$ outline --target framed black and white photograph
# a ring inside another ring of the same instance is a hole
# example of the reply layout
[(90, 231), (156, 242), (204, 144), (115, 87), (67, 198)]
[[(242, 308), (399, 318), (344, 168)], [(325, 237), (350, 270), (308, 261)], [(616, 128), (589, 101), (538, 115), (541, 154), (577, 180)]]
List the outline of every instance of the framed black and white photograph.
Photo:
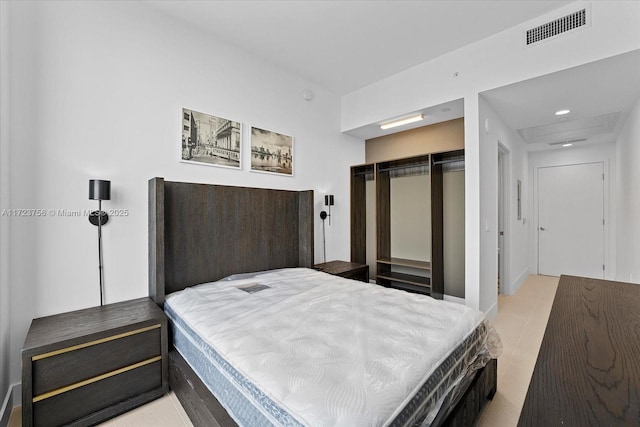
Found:
[(293, 176), (293, 137), (255, 127), (251, 127), (251, 171), (255, 171)]
[(182, 162), (241, 169), (242, 150), (241, 123), (231, 120), (184, 108), (182, 108), (182, 125), (181, 158)]

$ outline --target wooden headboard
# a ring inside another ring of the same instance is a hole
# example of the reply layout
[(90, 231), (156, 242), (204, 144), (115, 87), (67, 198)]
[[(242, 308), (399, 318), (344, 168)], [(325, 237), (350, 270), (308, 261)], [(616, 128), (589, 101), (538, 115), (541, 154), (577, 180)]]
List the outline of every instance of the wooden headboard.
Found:
[(149, 294), (159, 305), (163, 304), (166, 295), (193, 285), (218, 280), (232, 274), (298, 266), (309, 267), (314, 263), (313, 208), (313, 191), (290, 191), (175, 182), (168, 182), (161, 178), (154, 178), (149, 181)]

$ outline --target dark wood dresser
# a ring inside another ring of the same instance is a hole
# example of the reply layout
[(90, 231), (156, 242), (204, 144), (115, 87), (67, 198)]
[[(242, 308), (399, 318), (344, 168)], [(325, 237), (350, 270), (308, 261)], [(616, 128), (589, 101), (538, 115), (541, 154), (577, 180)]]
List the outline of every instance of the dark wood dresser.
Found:
[(22, 405), (23, 426), (92, 425), (110, 418), (162, 396), (168, 391), (167, 338), (167, 320), (162, 310), (148, 297), (134, 300), (34, 319), (28, 332), (22, 352)]
[(568, 276), (561, 276), (545, 333), (519, 421), (518, 426), (640, 426), (640, 285)]
[(327, 273), (368, 283), (369, 281), (369, 265), (343, 261), (330, 261), (323, 263), (314, 265), (314, 268)]

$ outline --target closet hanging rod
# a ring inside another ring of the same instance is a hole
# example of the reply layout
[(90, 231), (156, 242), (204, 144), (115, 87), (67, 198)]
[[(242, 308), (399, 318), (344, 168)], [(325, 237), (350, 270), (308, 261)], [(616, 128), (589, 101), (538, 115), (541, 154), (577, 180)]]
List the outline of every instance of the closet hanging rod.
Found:
[(452, 163), (460, 162), (464, 163), (464, 158), (455, 158), (453, 159), (448, 159), (444, 160), (436, 161), (433, 162), (434, 165), (438, 165)]
[(419, 169), (417, 168), (422, 168), (426, 169), (427, 172), (429, 168), (429, 163), (422, 163), (420, 164), (405, 165), (392, 167), (384, 168), (378, 168), (379, 173), (380, 172), (385, 172), (397, 170), (409, 169), (414, 168)]

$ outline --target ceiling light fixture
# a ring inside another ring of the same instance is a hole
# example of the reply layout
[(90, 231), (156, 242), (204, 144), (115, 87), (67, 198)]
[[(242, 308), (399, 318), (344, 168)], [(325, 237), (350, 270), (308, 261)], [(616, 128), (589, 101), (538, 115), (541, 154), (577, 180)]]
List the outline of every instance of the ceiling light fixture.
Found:
[(555, 112), (555, 115), (559, 116), (568, 114), (570, 111), (569, 109), (565, 109), (563, 110), (559, 110)]
[(583, 142), (588, 140), (588, 138), (578, 138), (580, 139), (575, 139), (559, 141), (555, 142), (549, 143), (550, 146), (560, 146), (558, 145), (566, 146), (570, 146), (574, 144), (574, 143)]
[(419, 114), (417, 115), (408, 117), (387, 123), (380, 125), (380, 128), (384, 130), (403, 125), (420, 121), (424, 119), (424, 115), (423, 114)]

